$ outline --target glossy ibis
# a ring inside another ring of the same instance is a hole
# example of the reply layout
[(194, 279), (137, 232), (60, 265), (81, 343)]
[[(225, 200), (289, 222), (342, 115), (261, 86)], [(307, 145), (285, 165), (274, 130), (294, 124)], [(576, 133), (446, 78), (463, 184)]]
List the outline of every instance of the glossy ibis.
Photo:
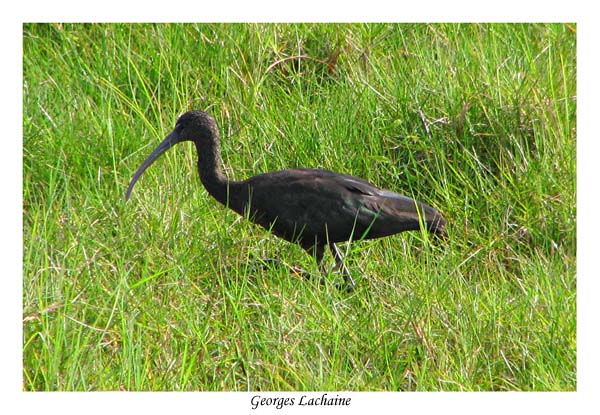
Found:
[[(229, 181), (222, 172), (218, 129), (214, 119), (204, 111), (190, 111), (179, 117), (173, 130), (148, 157), (134, 174), (126, 192), (126, 199), (128, 199), (137, 180), (152, 163), (175, 144), (184, 141), (192, 141), (197, 148), (200, 180), (206, 189), (216, 200), (278, 236), (288, 241), (297, 243), (316, 259), (322, 273), (322, 263), (325, 247), (329, 247), (336, 260), (336, 267), (343, 266), (342, 257), (335, 243), (349, 240), (378, 238), (405, 231), (419, 230), (422, 223), (431, 233), (444, 237), (446, 221), (436, 209), (407, 197), (387, 190), (379, 189), (366, 181), (352, 176), (319, 169), (291, 169), (260, 174), (243, 181)], [(345, 268), (344, 276), (347, 287), (352, 290), (354, 282)]]

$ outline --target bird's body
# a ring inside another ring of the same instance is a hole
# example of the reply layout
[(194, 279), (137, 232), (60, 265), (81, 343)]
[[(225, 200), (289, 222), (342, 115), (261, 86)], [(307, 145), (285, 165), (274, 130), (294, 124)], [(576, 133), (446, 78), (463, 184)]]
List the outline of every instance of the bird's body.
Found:
[(177, 142), (188, 140), (195, 142), (198, 153), (198, 165), (201, 181), (209, 193), (221, 203), (285, 240), (299, 244), (321, 262), (325, 246), (329, 246), (336, 256), (336, 262), (341, 263), (341, 257), (334, 244), (350, 240), (378, 238), (410, 230), (418, 230), (423, 223), (430, 232), (439, 235), (445, 235), (445, 220), (439, 212), (430, 206), (393, 192), (380, 189), (360, 178), (324, 170), (312, 169), (291, 169), (260, 174), (243, 181), (230, 181), (222, 174), (217, 127), (212, 117), (201, 111), (190, 111), (178, 119), (175, 129), (146, 160), (134, 175), (127, 191), (126, 198), (129, 198), (133, 185), (149, 165)]
[(433, 209), (404, 196), (388, 191), (379, 189), (366, 181), (352, 176), (319, 169), (291, 169), (257, 175), (246, 180), (229, 184), (231, 194), (236, 194), (234, 203), (230, 195), (229, 206), (242, 215), (248, 215), (252, 221), (269, 230), (276, 235), (291, 242), (297, 242), (307, 250), (322, 247), (328, 244), (346, 241), (353, 239), (369, 239), (382, 237), (409, 230), (419, 230), (419, 216), (416, 209), (415, 202), (422, 209), (423, 221), (427, 214), (435, 215)]

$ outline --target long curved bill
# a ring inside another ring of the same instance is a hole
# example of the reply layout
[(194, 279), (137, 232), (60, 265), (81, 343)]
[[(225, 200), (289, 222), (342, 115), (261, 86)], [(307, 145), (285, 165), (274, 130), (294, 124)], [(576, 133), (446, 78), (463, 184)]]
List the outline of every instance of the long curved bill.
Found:
[(132, 178), (130, 182), (125, 195), (125, 199), (128, 200), (135, 184), (139, 178), (150, 165), (164, 153), (180, 141), (179, 136), (174, 130), (161, 142), (145, 160), (135, 173)]

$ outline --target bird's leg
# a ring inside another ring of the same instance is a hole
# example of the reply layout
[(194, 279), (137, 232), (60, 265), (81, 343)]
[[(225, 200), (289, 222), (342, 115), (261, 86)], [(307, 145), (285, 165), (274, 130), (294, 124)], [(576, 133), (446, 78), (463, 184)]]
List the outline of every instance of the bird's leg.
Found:
[[(320, 279), (319, 281), (322, 286), (325, 282), (324, 275), (327, 275), (323, 272), (323, 268), (322, 259), (323, 259), (325, 246), (321, 244), (317, 243), (313, 245), (308, 245), (300, 244), (308, 253), (314, 257), (317, 263), (319, 269)], [(294, 267), (294, 273), (307, 279), (308, 280), (312, 280), (315, 276), (309, 272), (305, 271), (298, 267)]]
[(312, 248), (313, 252), (312, 253), (316, 260), (318, 266), (320, 277), (320, 284), (323, 285), (325, 284), (325, 275), (326, 275), (323, 263), (323, 259), (324, 253), (325, 248), (324, 245), (318, 243)]
[[(355, 285), (355, 283), (347, 268), (344, 263), (342, 255), (334, 243), (329, 243), (328, 246), (335, 258), (335, 264), (333, 270), (336, 271), (341, 268), (344, 275), (344, 284), (335, 284), (338, 289), (344, 289), (348, 292), (352, 291)], [(326, 283), (326, 279), (327, 271), (323, 262), (323, 260), (325, 245), (317, 243), (317, 244), (310, 246), (303, 246), (305, 250), (315, 258), (318, 266), (320, 277), (319, 283), (322, 285)], [(311, 279), (315, 276), (305, 271), (304, 271), (299, 274), (308, 279)]]
[(329, 247), (335, 258), (335, 263), (334, 268), (335, 272), (341, 268), (343, 273), (345, 286), (347, 291), (351, 291), (355, 288), (355, 283), (350, 273), (343, 260), (343, 257), (340, 251), (334, 243), (330, 243)]

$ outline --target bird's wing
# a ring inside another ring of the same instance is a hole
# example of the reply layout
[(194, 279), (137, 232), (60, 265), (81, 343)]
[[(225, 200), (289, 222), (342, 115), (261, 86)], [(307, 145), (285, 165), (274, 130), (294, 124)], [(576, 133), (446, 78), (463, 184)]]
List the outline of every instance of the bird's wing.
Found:
[(246, 182), (252, 186), (252, 208), (255, 220), (260, 225), (289, 240), (291, 234), (297, 234), (297, 230), (303, 230), (304, 234), (333, 242), (347, 240), (353, 235), (357, 238), (374, 238), (412, 229), (418, 229), (420, 218), (423, 212), (417, 213), (425, 207), (425, 220), (429, 215), (427, 209), (435, 210), (412, 199), (387, 190), (382, 190), (363, 180), (352, 176), (319, 170), (298, 169), (269, 173), (250, 179)]
[(383, 190), (375, 187), (369, 183), (351, 176), (343, 176), (337, 178), (348, 192), (355, 196), (350, 197), (351, 203), (345, 203), (344, 208), (348, 215), (353, 215), (355, 222), (355, 226), (368, 232), (367, 237), (378, 237), (399, 232), (405, 230), (418, 229), (422, 221), (426, 222), (433, 229), (438, 227), (443, 228), (445, 221), (438, 211), (431, 207), (406, 196), (387, 190)]

